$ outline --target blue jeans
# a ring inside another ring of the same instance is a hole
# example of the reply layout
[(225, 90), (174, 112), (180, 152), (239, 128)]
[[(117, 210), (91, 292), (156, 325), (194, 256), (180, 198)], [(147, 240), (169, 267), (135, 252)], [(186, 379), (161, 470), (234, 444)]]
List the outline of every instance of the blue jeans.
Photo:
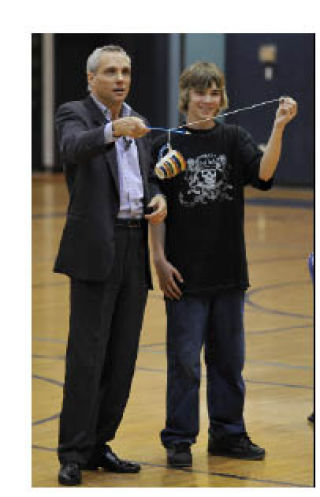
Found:
[(167, 412), (166, 427), (161, 433), (161, 439), (164, 446), (169, 447), (172, 443), (181, 442), (195, 443), (199, 430), (199, 391), (201, 375), (200, 355), (203, 343), (205, 347), (205, 361), (207, 372), (207, 401), (210, 424), (209, 431), (215, 438), (245, 432), (243, 415), (245, 391), (245, 387), (242, 375), (245, 351), (243, 320), (244, 290), (233, 289), (218, 292), (214, 297), (202, 297), (184, 296), (178, 301), (166, 300), (167, 322)]

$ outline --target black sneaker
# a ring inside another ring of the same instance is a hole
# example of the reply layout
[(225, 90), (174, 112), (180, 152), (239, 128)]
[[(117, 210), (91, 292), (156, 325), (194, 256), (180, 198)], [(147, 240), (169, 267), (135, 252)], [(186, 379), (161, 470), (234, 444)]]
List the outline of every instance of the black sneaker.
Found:
[(263, 460), (265, 457), (265, 450), (252, 442), (249, 437), (247, 433), (243, 433), (238, 435), (232, 435), (220, 438), (215, 438), (209, 434), (208, 451), (211, 455), (228, 457), (240, 459), (253, 460)]
[(190, 446), (190, 444), (186, 442), (180, 442), (172, 445), (171, 447), (167, 448), (167, 466), (177, 468), (186, 467), (192, 467), (192, 456)]

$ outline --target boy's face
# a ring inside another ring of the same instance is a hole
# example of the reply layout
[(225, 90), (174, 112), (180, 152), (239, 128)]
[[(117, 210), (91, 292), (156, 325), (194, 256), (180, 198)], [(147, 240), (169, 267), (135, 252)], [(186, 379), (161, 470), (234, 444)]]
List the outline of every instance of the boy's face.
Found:
[[(204, 119), (212, 118), (218, 113), (221, 106), (222, 95), (221, 94), (221, 90), (217, 88), (216, 82), (212, 82), (211, 87), (204, 90), (199, 90), (191, 88), (189, 92), (189, 99), (187, 115), (187, 123), (197, 121)], [(199, 123), (199, 127), (207, 127), (210, 121), (204, 121), (203, 126), (202, 123)]]

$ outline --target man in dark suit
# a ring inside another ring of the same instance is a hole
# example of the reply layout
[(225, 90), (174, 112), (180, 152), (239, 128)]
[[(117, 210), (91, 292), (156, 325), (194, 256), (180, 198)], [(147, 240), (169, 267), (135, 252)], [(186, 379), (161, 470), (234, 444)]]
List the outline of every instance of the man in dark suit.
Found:
[(82, 482), (81, 469), (102, 469), (124, 473), (137, 473), (140, 469), (139, 464), (119, 459), (105, 443), (113, 439), (120, 423), (129, 394), (136, 358), (148, 288), (152, 288), (148, 252), (147, 221), (157, 224), (166, 217), (166, 203), (150, 173), (150, 141), (145, 120), (124, 103), (130, 89), (131, 75), (131, 60), (121, 47), (110, 45), (95, 50), (89, 57), (87, 63), (87, 75), (90, 94), (85, 100), (66, 103), (59, 107), (56, 116), (57, 135), (70, 197), (66, 221), (54, 270), (70, 276), (70, 327), (66, 359), (66, 370), (63, 403), (60, 421), (58, 456), (60, 461), (59, 482), (65, 485), (75, 485)]

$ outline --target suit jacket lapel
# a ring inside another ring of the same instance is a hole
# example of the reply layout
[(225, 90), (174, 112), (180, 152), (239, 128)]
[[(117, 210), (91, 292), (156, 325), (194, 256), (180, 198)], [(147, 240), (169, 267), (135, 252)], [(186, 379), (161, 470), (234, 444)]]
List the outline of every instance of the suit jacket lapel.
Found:
[(103, 113), (98, 107), (90, 96), (88, 96), (84, 101), (84, 103), (87, 109), (94, 124), (98, 125), (99, 126), (105, 123), (105, 117)]
[(119, 197), (120, 195), (120, 189), (119, 185), (118, 168), (117, 157), (115, 144), (111, 144), (106, 146), (106, 149), (105, 156), (109, 166), (110, 171), (112, 175), (118, 195)]
[[(117, 163), (117, 156), (115, 147), (114, 143), (106, 146), (105, 157), (108, 163), (115, 185), (118, 195), (120, 195), (119, 188), (118, 168)], [(85, 104), (90, 114), (93, 123), (99, 126), (105, 123), (106, 119), (103, 113), (94, 102), (92, 98), (89, 95), (85, 100)]]

